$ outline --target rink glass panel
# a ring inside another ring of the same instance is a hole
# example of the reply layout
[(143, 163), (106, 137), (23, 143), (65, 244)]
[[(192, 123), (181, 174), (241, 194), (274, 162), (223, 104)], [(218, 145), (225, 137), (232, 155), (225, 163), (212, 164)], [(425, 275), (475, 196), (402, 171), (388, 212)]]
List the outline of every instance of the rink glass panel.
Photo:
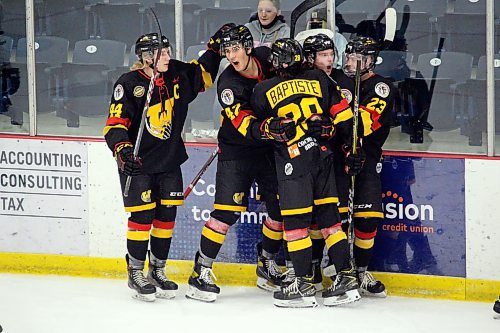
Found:
[[(485, 65), (486, 31), (485, 0), (473, 2), (467, 0), (415, 1), (399, 0), (395, 5), (398, 15), (398, 35), (390, 50), (381, 54), (375, 71), (394, 80), (399, 92), (395, 110), (394, 127), (384, 148), (388, 150), (401, 150), (481, 154), (486, 154), (486, 118)], [(100, 137), (106, 119), (112, 83), (134, 62), (133, 42), (142, 33), (158, 30), (147, 8), (153, 7), (160, 19), (163, 33), (169, 37), (175, 50), (176, 45), (173, 1), (142, 1), (140, 5), (95, 4), (86, 0), (47, 0), (34, 2), (35, 14), (33, 20), (36, 38), (53, 36), (67, 41), (67, 53), (60, 51), (50, 54), (54, 49), (51, 43), (45, 51), (41, 42), (36, 54), (37, 134)], [(0, 111), (0, 131), (10, 133), (26, 133), (28, 128), (28, 106), (26, 62), (18, 41), (25, 37), (25, 6), (23, 1), (2, 1), (2, 38), (13, 38), (12, 51), (2, 51), (3, 107)], [(225, 10), (237, 10), (231, 17), (245, 23), (247, 13), (255, 12), (258, 1), (193, 1), (184, 1), (184, 61), (198, 56), (198, 52), (190, 53), (195, 45), (204, 45), (209, 37), (228, 17)], [(214, 86), (191, 103), (185, 129), (185, 140), (195, 142), (215, 142), (220, 120), (220, 110)], [(364, 25), (361, 21), (378, 17), (384, 2), (374, 1), (361, 7), (358, 0), (338, 0), (336, 18), (340, 33), (348, 39)], [(125, 51), (117, 53), (115, 48), (103, 43), (78, 50), (77, 42), (90, 39), (111, 40), (125, 44)], [(288, 23), (292, 10), (300, 1), (282, 0), (282, 11)], [(98, 52), (107, 55), (93, 60), (86, 56)], [(298, 32), (305, 27), (305, 17), (297, 25)], [(16, 82), (5, 83), (17, 75), (20, 79)], [(137, 22), (133, 25), (123, 29), (125, 22)], [(1, 44), (9, 49), (9, 42)], [(500, 10), (496, 8), (497, 17)]]

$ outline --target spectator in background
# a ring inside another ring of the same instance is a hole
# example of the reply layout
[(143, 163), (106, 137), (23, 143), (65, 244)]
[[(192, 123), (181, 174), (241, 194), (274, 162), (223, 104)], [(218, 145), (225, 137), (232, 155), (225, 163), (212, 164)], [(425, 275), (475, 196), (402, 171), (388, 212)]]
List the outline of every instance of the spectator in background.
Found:
[(273, 42), (280, 38), (290, 37), (290, 29), (284, 18), (281, 14), (280, 7), (280, 0), (258, 0), (257, 14), (252, 16), (249, 23), (244, 25), (249, 28), (253, 38), (255, 47), (264, 45), (270, 47)]

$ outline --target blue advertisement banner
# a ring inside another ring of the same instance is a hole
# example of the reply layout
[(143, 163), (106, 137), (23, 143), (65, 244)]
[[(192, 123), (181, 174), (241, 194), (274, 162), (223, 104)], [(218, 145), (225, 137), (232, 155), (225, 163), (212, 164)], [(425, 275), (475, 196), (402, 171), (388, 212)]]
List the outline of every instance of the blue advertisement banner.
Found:
[[(383, 168), (381, 172), (385, 218), (379, 226), (370, 269), (378, 271), (465, 277), (465, 224), (464, 159), (447, 159), (386, 156), (383, 162)], [(217, 160), (215, 160), (201, 179), (185, 202), (184, 206), (179, 208), (170, 259), (192, 260), (199, 246), (201, 231), (212, 209), (215, 190), (215, 176)], [(256, 190), (255, 185), (250, 192), (250, 203), (248, 212), (243, 213), (239, 221), (230, 229), (217, 259), (221, 262), (248, 263), (256, 263), (256, 244), (261, 238), (262, 221), (266, 218), (265, 205), (255, 199)], [(184, 184), (188, 184), (209, 157), (214, 148), (210, 147), (188, 147), (190, 159), (183, 165)]]

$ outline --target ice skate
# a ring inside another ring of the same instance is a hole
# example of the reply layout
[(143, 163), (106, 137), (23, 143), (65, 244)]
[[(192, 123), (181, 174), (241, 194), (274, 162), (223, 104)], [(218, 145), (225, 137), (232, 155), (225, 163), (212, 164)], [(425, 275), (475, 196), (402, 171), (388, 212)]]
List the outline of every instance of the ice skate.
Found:
[(135, 259), (131, 259), (127, 253), (126, 257), (128, 273), (128, 287), (134, 291), (133, 298), (137, 299), (142, 301), (151, 302), (155, 301), (155, 294), (156, 290), (155, 286), (150, 283), (145, 277), (143, 272), (144, 262), (139, 261)]
[(387, 294), (385, 286), (381, 281), (376, 280), (370, 272), (366, 271), (359, 271), (358, 274), (358, 281), (360, 286), (359, 289), (361, 295), (366, 296), (383, 298), (387, 297)]
[(300, 308), (315, 307), (318, 305), (317, 301), (315, 297), (316, 291), (314, 285), (312, 276), (308, 276), (304, 277), (295, 277), (291, 283), (286, 286), (282, 286), (281, 290), (274, 293), (274, 305), (278, 307), (291, 308)]
[(272, 292), (279, 290), (282, 283), (283, 277), (284, 279), (283, 273), (280, 268), (272, 258), (267, 258), (262, 255), (262, 249), (259, 243), (257, 247), (258, 253), (258, 261), (256, 270), (257, 278), (257, 286), (261, 289)]
[(156, 287), (156, 291), (155, 295), (157, 298), (170, 299), (175, 297), (178, 289), (178, 285), (174, 282), (168, 279), (165, 273), (166, 260), (160, 260), (151, 255), (149, 269), (147, 277), (147, 280)]
[(357, 289), (358, 289), (359, 285), (357, 279), (355, 270), (353, 268), (349, 268), (341, 271), (337, 274), (331, 286), (322, 293), (322, 298), (323, 296), (325, 306), (334, 306), (351, 303), (357, 301), (361, 298)]
[(186, 293), (186, 297), (189, 298), (205, 302), (213, 302), (217, 299), (217, 295), (220, 293), (220, 289), (214, 282), (212, 278), (216, 279), (213, 273), (212, 268), (203, 266), (198, 262), (199, 254), (197, 254), (195, 261), (195, 266), (191, 275), (188, 281), (188, 289)]

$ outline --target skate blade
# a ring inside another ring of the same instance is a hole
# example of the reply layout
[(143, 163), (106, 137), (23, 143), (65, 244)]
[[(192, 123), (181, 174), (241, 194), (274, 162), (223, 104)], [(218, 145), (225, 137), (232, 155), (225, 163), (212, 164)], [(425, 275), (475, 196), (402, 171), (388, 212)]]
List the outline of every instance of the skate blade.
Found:
[(324, 298), (324, 305), (327, 306), (336, 306), (348, 304), (353, 303), (360, 300), (361, 298), (360, 294), (359, 293), (355, 288), (354, 290), (350, 290), (348, 291), (344, 294), (343, 295)]
[(274, 284), (268, 280), (264, 278), (258, 277), (257, 282), (257, 287), (263, 290), (271, 292), (279, 291), (280, 289), (280, 287)]
[(170, 299), (175, 298), (176, 294), (176, 290), (163, 290), (159, 288), (157, 288), (157, 290), (155, 294), (156, 298), (165, 299)]
[(297, 299), (289, 300), (281, 300), (275, 299), (273, 304), (277, 307), (284, 308), (313, 308), (318, 306), (318, 302), (314, 296), (311, 296), (307, 297), (302, 297)]
[(360, 288), (359, 291), (362, 296), (377, 298), (385, 298), (387, 297), (387, 293), (385, 289), (383, 292), (377, 293), (372, 293), (367, 290)]
[(315, 286), (316, 292), (322, 292), (324, 289), (324, 287), (322, 283), (316, 283)]
[(134, 291), (134, 293), (132, 296), (132, 298), (142, 301), (147, 302), (153, 302), (157, 299), (156, 298), (154, 293), (150, 294), (140, 294)]
[(189, 287), (185, 295), (187, 299), (188, 298), (204, 302), (208, 302), (209, 303), (214, 302), (217, 298), (217, 294), (209, 292), (199, 291), (196, 287), (190, 286)]

